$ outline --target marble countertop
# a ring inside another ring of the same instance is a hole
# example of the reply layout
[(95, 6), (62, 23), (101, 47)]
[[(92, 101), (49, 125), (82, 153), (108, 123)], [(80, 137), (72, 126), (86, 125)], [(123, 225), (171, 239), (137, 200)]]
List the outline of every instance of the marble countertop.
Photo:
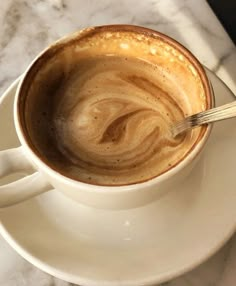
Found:
[[(144, 1), (128, 0), (105, 0), (99, 1), (91, 0), (87, 1), (77, 0), (6, 0), (1, 1), (0, 22), (0, 94), (8, 87), (10, 83), (22, 73), (37, 53), (55, 40), (68, 33), (87, 26), (115, 23), (127, 23), (139, 25), (155, 29), (167, 34), (180, 42), (190, 49), (202, 63), (217, 74), (231, 89), (236, 95), (236, 49), (232, 42), (211, 10), (206, 1), (202, 0), (148, 0)], [(218, 253), (197, 268), (186, 274), (162, 285), (169, 286), (236, 286), (236, 236), (234, 236)], [(0, 285), (7, 286), (30, 286), (34, 285), (41, 286), (65, 286), (70, 284), (50, 276), (37, 269), (22, 258), (0, 237)]]

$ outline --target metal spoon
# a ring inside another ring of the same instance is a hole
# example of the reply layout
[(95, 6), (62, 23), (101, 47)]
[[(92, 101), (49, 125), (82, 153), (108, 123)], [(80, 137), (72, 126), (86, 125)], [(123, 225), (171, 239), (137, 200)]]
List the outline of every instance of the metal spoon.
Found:
[(215, 108), (209, 109), (205, 111), (189, 116), (182, 120), (177, 122), (171, 126), (171, 132), (173, 136), (174, 137), (175, 137), (179, 134), (184, 132), (188, 130), (201, 125), (210, 123), (234, 117), (236, 117), (236, 99), (235, 101)]

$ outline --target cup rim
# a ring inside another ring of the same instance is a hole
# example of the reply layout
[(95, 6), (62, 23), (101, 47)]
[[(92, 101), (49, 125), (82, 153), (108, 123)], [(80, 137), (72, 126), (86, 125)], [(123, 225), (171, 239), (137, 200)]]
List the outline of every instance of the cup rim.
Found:
[(215, 104), (214, 92), (210, 82), (202, 65), (196, 57), (185, 47), (177, 41), (166, 35), (158, 31), (140, 26), (121, 24), (117, 25), (108, 25), (96, 26), (83, 29), (62, 37), (46, 48), (40, 53), (35, 58), (28, 67), (20, 81), (16, 91), (16, 95), (14, 105), (14, 120), (18, 137), (21, 143), (36, 165), (50, 175), (60, 181), (66, 181), (71, 186), (76, 188), (79, 186), (88, 191), (103, 193), (109, 192), (136, 191), (140, 189), (147, 188), (152, 185), (161, 183), (178, 173), (182, 169), (183, 169), (201, 152), (207, 141), (212, 129), (212, 125), (207, 125), (199, 135), (197, 140), (191, 148), (182, 159), (166, 171), (154, 177), (142, 182), (123, 185), (99, 185), (86, 183), (78, 180), (73, 179), (64, 175), (57, 170), (53, 168), (40, 158), (30, 145), (27, 137), (21, 124), (21, 116), (19, 108), (19, 102), (23, 87), (27, 81), (35, 64), (39, 61), (44, 59), (49, 51), (54, 50), (54, 52), (61, 46), (67, 44), (65, 43), (71, 44), (72, 40), (77, 41), (93, 33), (96, 33), (104, 31), (125, 31), (136, 32), (160, 39), (179, 51), (193, 64), (199, 75), (204, 87), (205, 95), (207, 98), (207, 108), (212, 108)]

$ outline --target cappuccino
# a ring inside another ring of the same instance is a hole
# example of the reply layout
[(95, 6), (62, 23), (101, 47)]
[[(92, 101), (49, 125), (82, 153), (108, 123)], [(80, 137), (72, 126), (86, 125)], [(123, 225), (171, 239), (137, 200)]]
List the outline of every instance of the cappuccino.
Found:
[(64, 49), (61, 53), (56, 52), (51, 65), (41, 70), (33, 80), (25, 102), (26, 107), (25, 121), (30, 137), (31, 143), (44, 161), (54, 169), (67, 177), (83, 182), (98, 185), (109, 185), (114, 186), (134, 184), (146, 181), (158, 176), (177, 165), (193, 148), (205, 127), (198, 128), (174, 139), (169, 132), (171, 124), (189, 115), (206, 109), (206, 101), (202, 84), (199, 76), (194, 68), (183, 55), (160, 39), (153, 39), (153, 43), (139, 40), (140, 35), (116, 35), (110, 32), (102, 35), (93, 35), (87, 39), (82, 39), (81, 45), (74, 47), (72, 51)]

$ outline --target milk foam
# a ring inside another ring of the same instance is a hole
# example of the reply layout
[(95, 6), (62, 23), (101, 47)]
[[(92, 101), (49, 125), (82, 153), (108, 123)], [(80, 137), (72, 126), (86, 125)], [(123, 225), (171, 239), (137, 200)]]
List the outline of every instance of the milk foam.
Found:
[(193, 142), (190, 134), (176, 138), (171, 137), (169, 130), (171, 124), (183, 118), (187, 110), (188, 102), (179, 102), (157, 84), (161, 81), (171, 81), (171, 78), (156, 66), (139, 59), (109, 56), (101, 56), (82, 60), (64, 81), (54, 98), (54, 107), (53, 124), (55, 128), (57, 146), (70, 165), (66, 165), (64, 172), (79, 180), (91, 183), (108, 185), (129, 184), (147, 180), (164, 172), (173, 166), (186, 155)]

